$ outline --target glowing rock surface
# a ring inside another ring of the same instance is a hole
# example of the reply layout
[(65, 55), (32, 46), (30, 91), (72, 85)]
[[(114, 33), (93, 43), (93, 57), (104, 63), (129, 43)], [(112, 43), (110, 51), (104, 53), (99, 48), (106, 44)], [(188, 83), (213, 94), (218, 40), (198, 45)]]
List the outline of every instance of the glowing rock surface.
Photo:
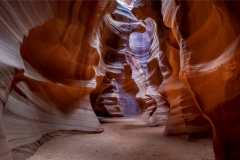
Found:
[(236, 1), (229, 2), (215, 1), (184, 1), (180, 2), (164, 0), (162, 3), (162, 9), (163, 19), (166, 26), (170, 27), (179, 47), (180, 63), (180, 68), (179, 77), (194, 99), (195, 102), (205, 118), (206, 118), (211, 122), (213, 129), (213, 145), (216, 158), (220, 160), (229, 159), (239, 159), (239, 117), (239, 86), (239, 24), (240, 13), (235, 7), (240, 3)]
[(217, 159), (239, 159), (239, 97), (239, 20), (240, 15), (237, 6), (240, 2), (200, 1), (186, 1), (164, 0), (160, 1), (122, 0), (111, 1), (107, 0), (91, 1), (0, 1), (0, 8), (0, 104), (0, 153), (1, 159), (25, 159), (35, 152), (38, 147), (52, 137), (66, 133), (87, 132), (103, 132), (97, 116), (119, 117), (123, 116), (130, 117), (139, 116), (151, 126), (165, 125), (165, 135), (173, 135), (188, 134), (190, 139), (209, 135), (213, 131), (214, 150)]

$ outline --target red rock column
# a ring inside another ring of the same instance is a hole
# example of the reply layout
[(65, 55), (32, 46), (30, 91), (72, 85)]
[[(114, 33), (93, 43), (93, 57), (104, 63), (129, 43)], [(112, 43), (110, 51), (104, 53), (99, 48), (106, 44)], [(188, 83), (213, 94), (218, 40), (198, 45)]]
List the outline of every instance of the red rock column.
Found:
[(168, 80), (164, 80), (162, 84), (161, 84), (159, 88), (159, 92), (167, 99), (170, 105), (171, 110), (170, 111), (170, 115), (165, 130), (165, 135), (172, 135), (185, 134), (187, 133), (190, 139), (194, 138), (198, 138), (212, 135), (210, 123), (203, 117), (201, 112), (194, 101), (192, 96), (183, 83), (179, 80), (180, 62), (179, 47), (174, 37), (169, 29), (165, 29), (165, 37), (164, 42), (166, 49), (166, 59), (172, 71)]
[(215, 1), (163, 1), (162, 11), (165, 25), (171, 28), (174, 35), (180, 47), (180, 79), (185, 85), (191, 94), (202, 113), (204, 117), (208, 119), (213, 128), (213, 145), (216, 159), (221, 160), (240, 159), (240, 140), (240, 122), (238, 117), (240, 116), (239, 107), (240, 84), (239, 75), (240, 75), (239, 60), (240, 49), (239, 40), (240, 29), (239, 20), (234, 15), (229, 12), (226, 6), (227, 2)]

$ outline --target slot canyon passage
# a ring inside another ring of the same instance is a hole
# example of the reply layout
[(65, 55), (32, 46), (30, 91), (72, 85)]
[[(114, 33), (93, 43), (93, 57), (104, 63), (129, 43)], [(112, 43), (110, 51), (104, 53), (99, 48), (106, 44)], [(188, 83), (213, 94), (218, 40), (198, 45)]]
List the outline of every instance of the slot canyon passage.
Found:
[(119, 159), (134, 160), (132, 159), (187, 160), (203, 159), (207, 160), (240, 160), (240, 95), (240, 35), (240, 1), (222, 0), (95, 0), (69, 1), (9, 1), (1, 0), (0, 5), (0, 153), (0, 160), (45, 159)]

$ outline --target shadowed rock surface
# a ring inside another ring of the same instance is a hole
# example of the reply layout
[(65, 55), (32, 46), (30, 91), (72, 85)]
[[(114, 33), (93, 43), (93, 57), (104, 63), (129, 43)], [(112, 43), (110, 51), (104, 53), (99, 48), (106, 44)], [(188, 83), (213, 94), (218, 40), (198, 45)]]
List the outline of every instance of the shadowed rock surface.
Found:
[(186, 135), (191, 140), (212, 135), (214, 153), (217, 160), (240, 159), (240, 128), (239, 96), (240, 92), (239, 75), (239, 53), (240, 13), (238, 8), (240, 1), (187, 1), (171, 0), (153, 1), (141, 0), (45, 1), (22, 1), (0, 1), (0, 130), (0, 156), (2, 160), (15, 159), (25, 159), (33, 154), (43, 143), (56, 136), (71, 133), (101, 133), (103, 129), (97, 116), (110, 117), (137, 117), (151, 126), (166, 126), (161, 128), (166, 136), (177, 135)]

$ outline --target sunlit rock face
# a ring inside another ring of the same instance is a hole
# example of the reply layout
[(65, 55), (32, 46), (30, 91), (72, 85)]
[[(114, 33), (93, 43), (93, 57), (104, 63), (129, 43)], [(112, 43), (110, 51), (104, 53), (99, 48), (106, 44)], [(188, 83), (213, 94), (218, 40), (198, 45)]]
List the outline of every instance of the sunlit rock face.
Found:
[[(149, 121), (149, 125), (165, 124), (168, 116), (169, 110), (167, 103), (160, 95), (157, 90), (162, 81), (161, 72), (158, 65), (161, 51), (157, 33), (158, 33), (156, 22), (149, 16), (153, 16), (153, 13), (148, 13), (142, 17), (139, 15), (142, 11), (138, 9), (133, 12), (134, 8), (125, 6), (129, 3), (124, 3), (121, 1), (111, 1), (105, 9), (105, 10), (96, 22), (93, 30), (90, 45), (98, 51), (99, 61), (96, 67), (97, 73), (104, 77), (102, 84), (112, 86), (107, 89), (101, 85), (92, 93), (92, 98), (102, 105), (102, 107), (95, 104), (95, 107), (99, 115), (120, 116), (133, 116), (143, 112), (145, 113), (141, 116), (145, 119), (151, 118)], [(144, 5), (144, 3), (137, 2), (139, 6)], [(130, 5), (133, 2), (129, 2)]]
[(94, 1), (24, 1), (0, 1), (0, 9), (0, 41), (0, 152), (1, 159), (25, 159), (35, 152), (40, 145), (54, 136), (68, 133), (85, 132), (103, 132), (97, 116), (118, 117), (140, 117), (151, 126), (165, 125), (165, 136), (187, 134), (189, 139), (207, 136), (213, 133), (214, 151), (217, 159), (239, 159), (239, 112), (238, 108), (239, 100), (239, 69), (238, 65), (239, 55), (239, 20), (240, 14), (238, 10), (239, 2), (203, 1), (182, 1), (168, 0), (156, 1), (132, 0), (98, 0)]
[(172, 34), (171, 30), (167, 29), (165, 31), (165, 39), (164, 41), (166, 49), (165, 53), (166, 57), (166, 61), (168, 62), (169, 68), (169, 72), (170, 76), (163, 81), (159, 88), (159, 92), (168, 100), (170, 107), (170, 113), (167, 124), (165, 130), (165, 135), (178, 135), (188, 133), (189, 138), (194, 138), (208, 136), (212, 134), (211, 127), (210, 123), (203, 117), (201, 112), (195, 103), (190, 93), (185, 86), (179, 79), (180, 61), (179, 52), (179, 48), (177, 42)]
[[(97, 88), (97, 92), (91, 93), (94, 97), (98, 96), (97, 100), (105, 101), (103, 107), (107, 110), (110, 115), (114, 116), (117, 114), (118, 116), (129, 115), (133, 115), (137, 114), (138, 110), (139, 103), (136, 98), (137, 89), (133, 80), (131, 76), (131, 70), (129, 66), (127, 66), (127, 61), (125, 55), (127, 47), (129, 35), (133, 30), (143, 29), (143, 23), (134, 16), (129, 9), (124, 6), (116, 1), (111, 1), (106, 7), (104, 12), (100, 16), (96, 22), (94, 27), (93, 32), (90, 43), (92, 47), (96, 48), (99, 56), (99, 61), (96, 67), (97, 72), (99, 75), (104, 77), (103, 82), (98, 83), (105, 83), (105, 85), (110, 85), (111, 87), (102, 91), (100, 91), (100, 88)], [(94, 107), (98, 108), (100, 107), (96, 103)], [(104, 94), (98, 94), (99, 91)], [(103, 89), (102, 85), (99, 86)], [(110, 92), (113, 95), (109, 95)], [(105, 113), (99, 113), (100, 115)]]
[(164, 0), (162, 3), (162, 9), (163, 19), (166, 26), (170, 27), (179, 47), (180, 63), (180, 68), (179, 77), (192, 96), (199, 109), (202, 111), (203, 116), (211, 122), (213, 129), (213, 143), (216, 159), (239, 159), (240, 157), (239, 153), (240, 149), (239, 142), (239, 102), (239, 32), (239, 11), (233, 6), (239, 6), (239, 2), (203, 1), (172, 1)]

